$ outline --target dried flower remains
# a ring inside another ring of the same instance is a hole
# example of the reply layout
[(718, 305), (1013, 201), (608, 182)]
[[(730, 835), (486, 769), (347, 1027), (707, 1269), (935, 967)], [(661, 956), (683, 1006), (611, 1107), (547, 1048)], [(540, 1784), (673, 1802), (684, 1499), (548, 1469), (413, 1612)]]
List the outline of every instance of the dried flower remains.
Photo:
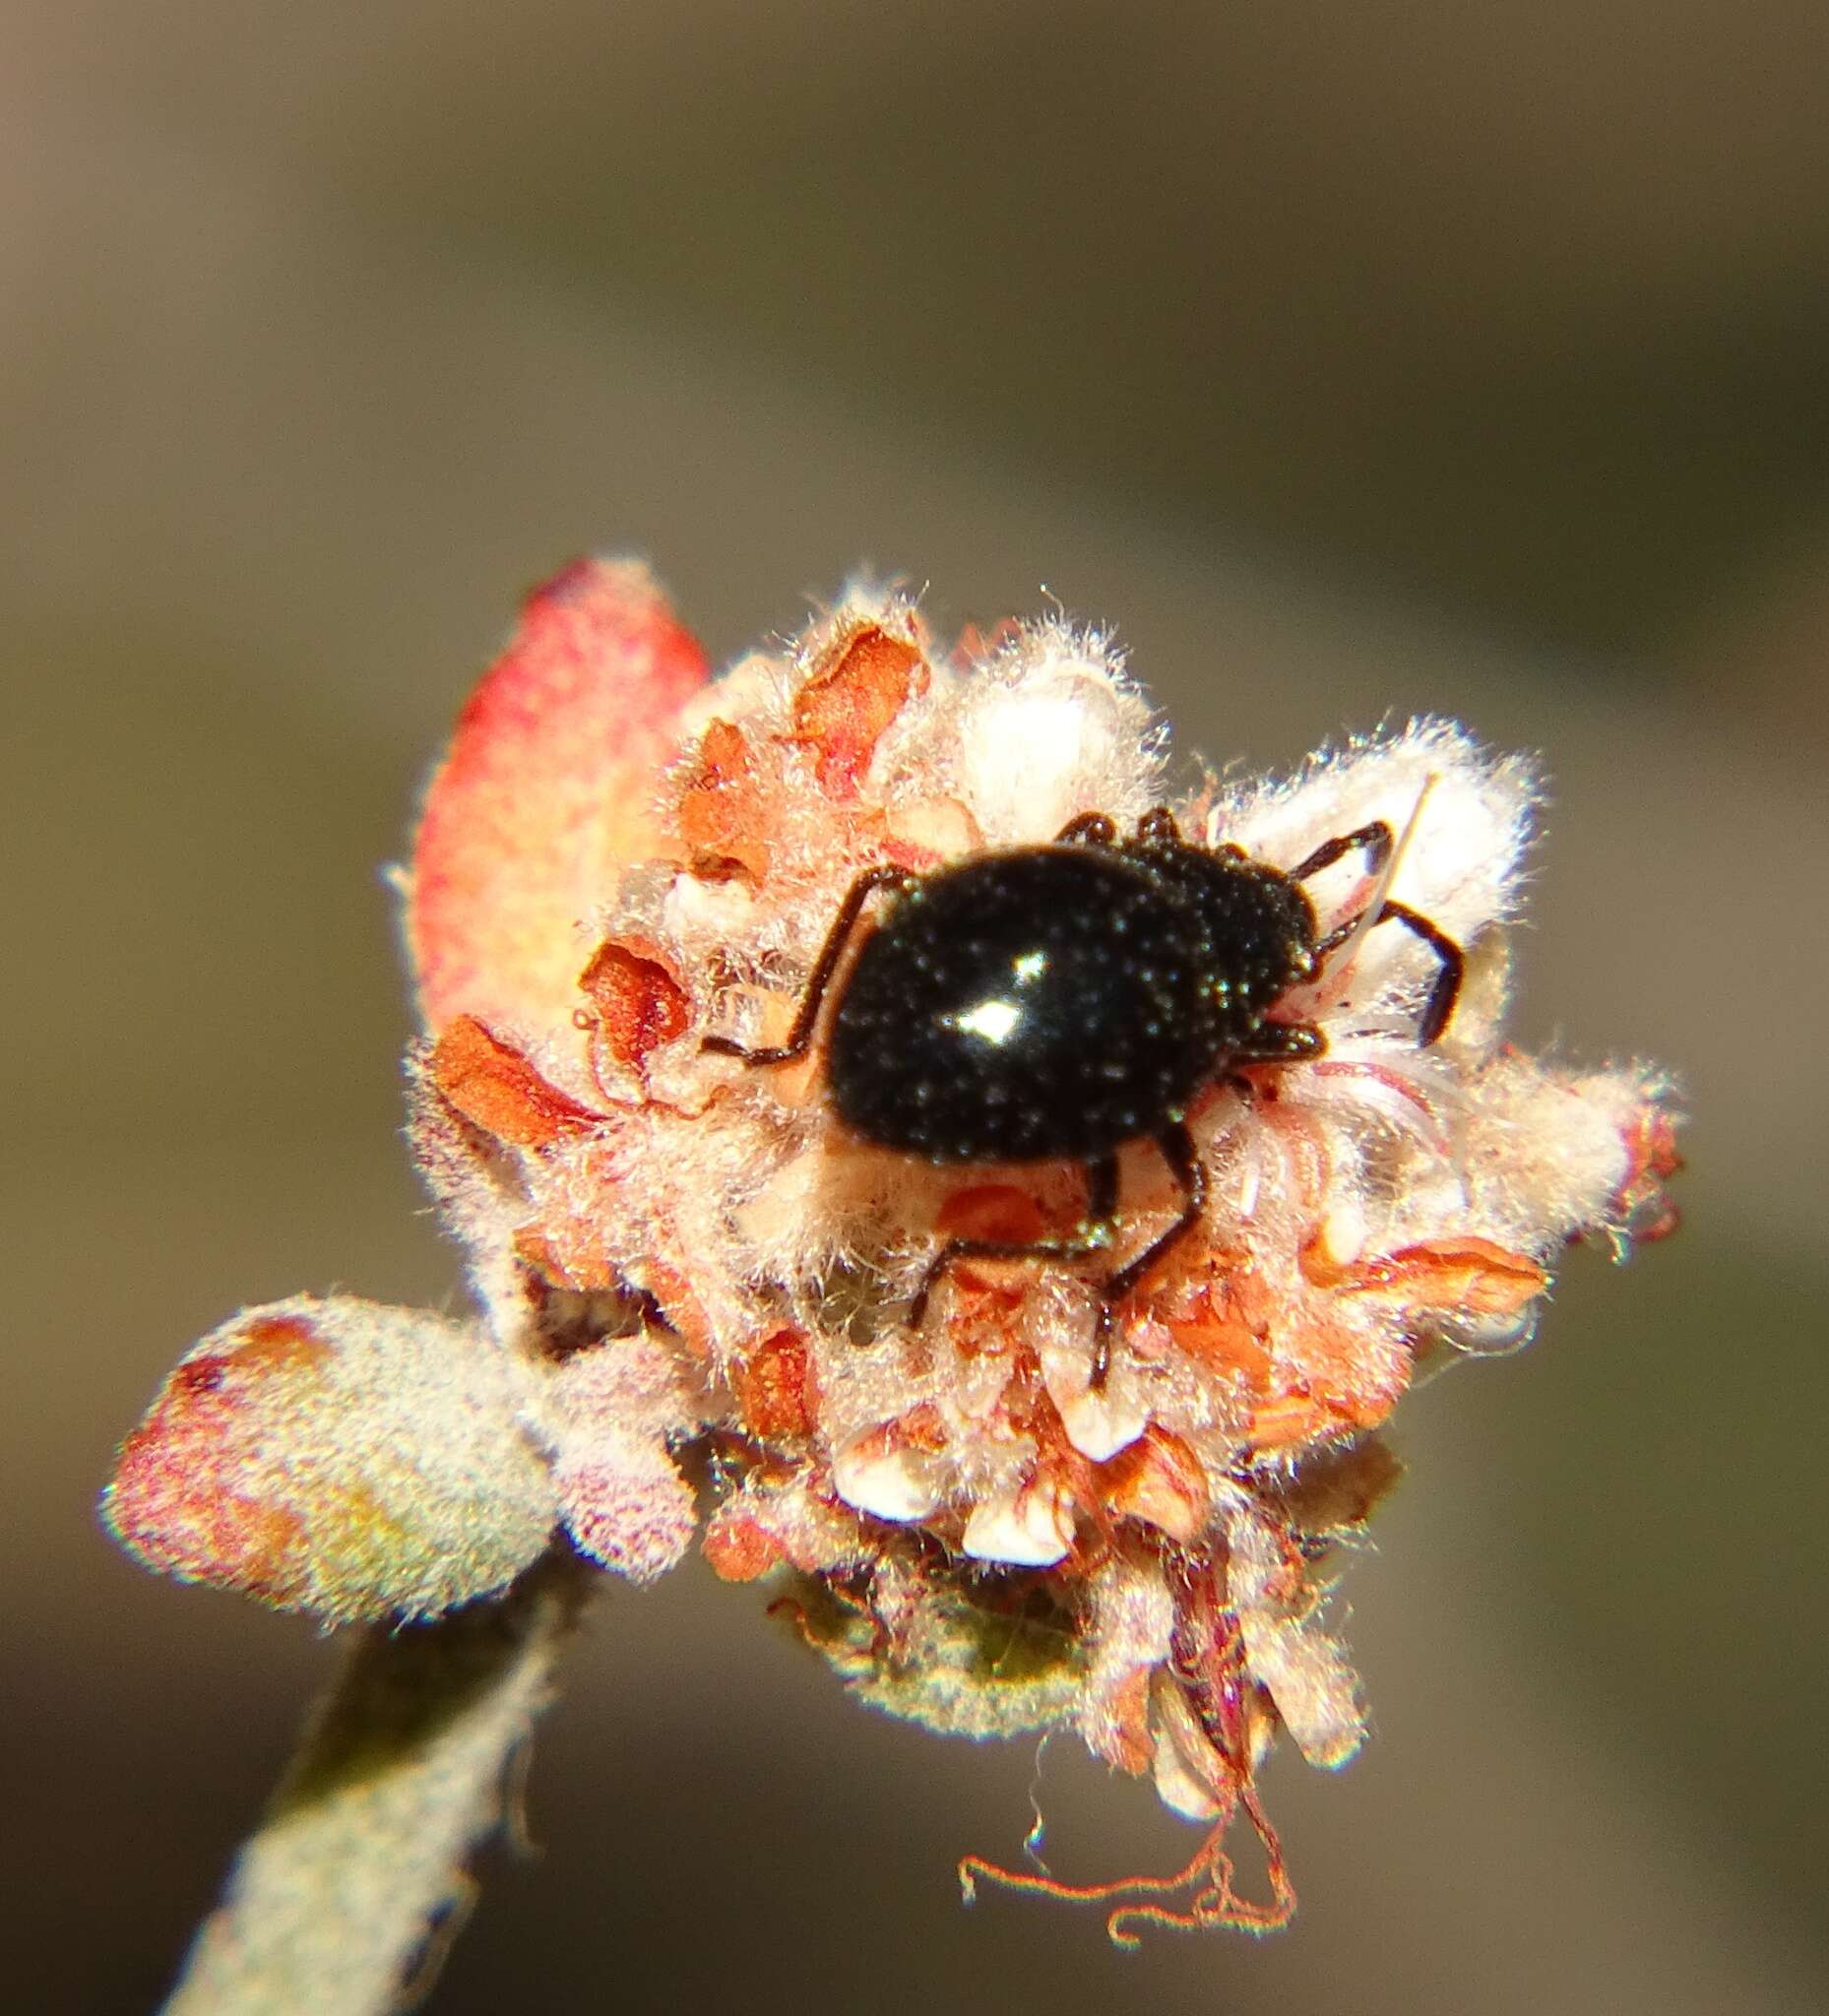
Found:
[[(1051, 619), (937, 651), (909, 598), (857, 589), (790, 645), (752, 654), (717, 680), (643, 570), (588, 562), (536, 592), (432, 781), (404, 896), (425, 1032), (410, 1058), (413, 1152), (467, 1259), (479, 1314), (469, 1324), (334, 1296), (248, 1309), (193, 1349), (123, 1448), (106, 1517), (148, 1563), (338, 1622), (428, 1616), (500, 1591), (555, 1541), (639, 1581), (674, 1566), (696, 1538), (720, 1577), (760, 1584), (859, 1697), (939, 1731), (981, 1736), (1067, 1728), (1204, 1830), (1184, 1870), (1081, 1890), (969, 1859), (962, 1872), (1109, 1903), (1114, 1938), (1144, 1923), (1280, 1925), (1294, 1899), (1254, 1777), (1280, 1731), (1315, 1765), (1342, 1765), (1365, 1733), (1354, 1674), (1326, 1614), (1334, 1572), (1397, 1472), (1379, 1432), (1422, 1365), (1523, 1341), (1565, 1245), (1597, 1236), (1618, 1252), (1667, 1228), (1674, 1119), (1667, 1080), (1642, 1064), (1581, 1070), (1524, 1055), (1501, 1039), (1536, 773), (1438, 719), (1344, 744), (1281, 781), (1169, 788), (1165, 737), (1106, 637)], [(1240, 1811), (1263, 1843), (1268, 1887), (1241, 1896), (1225, 1846)]]

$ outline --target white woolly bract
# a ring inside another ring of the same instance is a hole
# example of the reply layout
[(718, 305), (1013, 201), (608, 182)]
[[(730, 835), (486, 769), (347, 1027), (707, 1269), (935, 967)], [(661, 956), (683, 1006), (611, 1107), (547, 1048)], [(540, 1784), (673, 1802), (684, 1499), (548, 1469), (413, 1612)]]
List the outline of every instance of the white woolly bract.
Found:
[(634, 1580), (649, 1581), (677, 1563), (692, 1540), (697, 1523), (693, 1491), (666, 1451), (667, 1440), (695, 1431), (704, 1411), (687, 1389), (679, 1359), (658, 1339), (640, 1334), (574, 1354), (548, 1380), (541, 1413), (555, 1451), (555, 1482), (566, 1526), (584, 1553)]
[[(1542, 788), (1532, 758), (1488, 752), (1456, 723), (1423, 717), (1395, 731), (1363, 736), (1314, 756), (1291, 777), (1240, 783), (1218, 795), (1206, 821), (1209, 844), (1228, 842), (1288, 870), (1325, 840), (1354, 833), (1379, 819), (1398, 837), (1409, 836), (1394, 877), (1381, 893), (1422, 912), (1451, 936), (1468, 942), (1488, 924), (1516, 915), (1520, 902), (1519, 876)], [(1349, 884), (1361, 863), (1349, 856), (1333, 874), (1335, 884)], [(1316, 881), (1316, 897), (1334, 884)]]
[(1013, 846), (1051, 836), (1080, 812), (1097, 808), (1123, 822), (1133, 820), (1161, 798), (1159, 750), (1147, 700), (1123, 678), (1122, 662), (1102, 634), (1056, 622), (1029, 629), (960, 678), (963, 687), (946, 737), (959, 792), (988, 846)]

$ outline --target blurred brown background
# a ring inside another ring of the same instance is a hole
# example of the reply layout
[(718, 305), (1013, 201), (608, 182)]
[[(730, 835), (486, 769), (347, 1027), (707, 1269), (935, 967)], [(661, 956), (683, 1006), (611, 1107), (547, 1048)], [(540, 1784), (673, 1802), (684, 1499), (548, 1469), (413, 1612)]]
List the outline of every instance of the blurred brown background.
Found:
[[(851, 1709), (824, 1673), (699, 1570), (602, 1606), (534, 1765), (535, 1865), (496, 1862), (433, 2012), (739, 2007), (751, 2010), (1804, 2011), (1829, 2000), (1824, 1687), (1823, 763), (1829, 736), (1829, 31), (1811, 3), (1208, 7), (522, 0), (518, 6), (11, 0), (0, 26), (0, 607), (6, 641), (4, 1173), (12, 1397), (5, 1410), (7, 2008), (108, 2013), (151, 2007), (335, 1655), (301, 1625), (149, 1578), (108, 1549), (91, 1516), (113, 1448), (177, 1352), (239, 1303), (308, 1287), (437, 1301), (454, 1280), (395, 1138), (405, 1009), (379, 863), (399, 855), (417, 780), (522, 588), (581, 547), (646, 550), (721, 656), (800, 613), (861, 560), (925, 581), (941, 624), (1063, 601), (1115, 623), (1186, 736), (1220, 758), (1290, 762), (1325, 732), (1425, 705), (1545, 752), (1558, 785), (1527, 969), (1526, 1034), (1669, 1058), (1693, 1093), (1684, 1232), (1620, 1273), (1578, 1253), (1538, 1347), (1419, 1394), (1400, 1423), (1413, 1474), (1349, 1586), (1378, 1738), (1337, 1781), (1281, 1761), (1268, 1782), (1304, 1899), (1292, 1934), (1106, 1948), (1098, 1918), (997, 1896), (963, 1914), (950, 1871), (959, 1851), (1017, 1852), (1032, 1754), (947, 1745)], [(1168, 1866), (1184, 1836), (1058, 1746), (1043, 1774), (1062, 1867)]]

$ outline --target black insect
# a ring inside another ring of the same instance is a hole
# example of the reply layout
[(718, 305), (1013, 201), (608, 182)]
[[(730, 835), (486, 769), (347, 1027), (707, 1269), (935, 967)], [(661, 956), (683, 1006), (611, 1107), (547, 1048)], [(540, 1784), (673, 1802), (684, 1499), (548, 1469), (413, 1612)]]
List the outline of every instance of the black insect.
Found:
[[(1178, 1218), (1103, 1283), (1092, 1385), (1106, 1380), (1113, 1310), (1201, 1217), (1207, 1183), (1184, 1115), (1201, 1086), (1248, 1067), (1292, 1063), (1320, 1055), (1326, 1040), (1312, 1023), (1271, 1019), (1289, 990), (1313, 979), (1364, 919), (1356, 914), (1322, 936), (1303, 881), (1358, 848), (1375, 876), (1390, 859), (1394, 836), (1382, 820), (1325, 842), (1291, 871), (1281, 870), (1229, 844), (1210, 849), (1183, 841), (1171, 812), (1159, 807), (1124, 841), (1109, 816), (1089, 812), (1068, 823), (1054, 843), (984, 852), (923, 875), (886, 865), (860, 873), (848, 892), (818, 956), (786, 1042), (756, 1049), (715, 1035), (703, 1046), (760, 1066), (803, 1056), (850, 940), (871, 896), (887, 890), (894, 898), (844, 976), (825, 1040), (828, 1092), (839, 1118), (863, 1140), (937, 1164), (1083, 1162), (1087, 1184), (1085, 1215), (1069, 1232), (1025, 1243), (952, 1237), (934, 1255), (909, 1312), (916, 1326), (939, 1276), (960, 1256), (1071, 1260), (1108, 1249), (1117, 1234), (1118, 1149), (1154, 1139), (1182, 1192)], [(1425, 916), (1387, 900), (1371, 922), (1401, 922), (1435, 954), (1440, 968), (1417, 1030), (1419, 1047), (1435, 1042), (1452, 1015), (1465, 969), (1461, 948)]]

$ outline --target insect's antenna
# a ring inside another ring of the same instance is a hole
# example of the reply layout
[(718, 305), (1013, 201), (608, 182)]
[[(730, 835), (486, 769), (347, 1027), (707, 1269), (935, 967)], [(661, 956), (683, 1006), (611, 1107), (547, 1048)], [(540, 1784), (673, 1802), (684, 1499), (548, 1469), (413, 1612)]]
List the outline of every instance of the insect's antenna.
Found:
[(1360, 946), (1366, 934), (1376, 922), (1420, 822), (1424, 808), (1439, 780), (1439, 773), (1431, 772), (1425, 777), (1412, 810), (1395, 843), (1380, 874), (1334, 968), (1338, 979), (1343, 982), (1350, 976)]

